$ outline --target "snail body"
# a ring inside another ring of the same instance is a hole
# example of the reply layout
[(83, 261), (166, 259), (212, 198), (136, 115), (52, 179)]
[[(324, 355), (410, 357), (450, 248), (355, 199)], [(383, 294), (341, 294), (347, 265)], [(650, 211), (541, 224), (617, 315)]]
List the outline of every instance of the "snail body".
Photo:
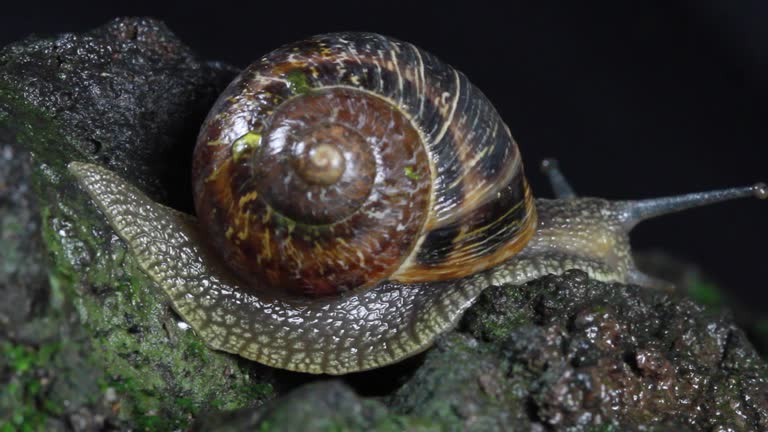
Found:
[(486, 286), (520, 282), (578, 267), (599, 280), (660, 286), (664, 284), (638, 272), (631, 258), (628, 232), (637, 222), (654, 215), (724, 199), (766, 193), (764, 185), (654, 200), (613, 202), (594, 198), (575, 198), (556, 167), (548, 170), (560, 200), (534, 200), (524, 174), (519, 150), (508, 129), (485, 96), (459, 72), (412, 45), (367, 32), (322, 35), (282, 47), (249, 66), (222, 94), (201, 128), (192, 166), (197, 219), (158, 204), (107, 169), (74, 161), (69, 168), (131, 250), (143, 270), (168, 294), (175, 309), (212, 348), (228, 351), (271, 366), (313, 373), (340, 374), (387, 365), (426, 349), (439, 334), (450, 328)]

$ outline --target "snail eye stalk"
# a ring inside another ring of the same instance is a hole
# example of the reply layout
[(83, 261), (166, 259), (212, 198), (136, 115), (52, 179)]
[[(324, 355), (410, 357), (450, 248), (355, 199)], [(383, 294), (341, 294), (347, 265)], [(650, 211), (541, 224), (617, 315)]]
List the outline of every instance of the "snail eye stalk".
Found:
[(758, 183), (752, 186), (729, 188), (725, 189), (649, 199), (622, 202), (625, 207), (624, 220), (624, 226), (629, 230), (642, 221), (663, 215), (730, 200), (754, 197), (760, 199), (768, 199), (768, 186), (764, 183)]
[(560, 169), (558, 161), (555, 159), (545, 159), (541, 162), (540, 167), (541, 171), (546, 175), (549, 181), (556, 198), (561, 199), (569, 199), (576, 198), (577, 195), (567, 179)]

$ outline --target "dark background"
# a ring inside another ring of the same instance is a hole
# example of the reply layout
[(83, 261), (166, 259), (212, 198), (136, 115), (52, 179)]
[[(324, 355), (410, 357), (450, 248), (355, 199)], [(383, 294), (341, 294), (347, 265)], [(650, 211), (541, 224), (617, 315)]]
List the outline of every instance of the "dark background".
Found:
[[(87, 31), (116, 16), (145, 15), (163, 19), (174, 32), (204, 58), (221, 60), (241, 67), (279, 45), (316, 33), (346, 30), (379, 32), (409, 41), (429, 51), (466, 73), (492, 100), (520, 144), (531, 182), (538, 197), (551, 194), (536, 166), (543, 157), (557, 157), (579, 193), (615, 199), (651, 197), (768, 181), (768, 129), (765, 106), (768, 94), (768, 1), (689, 2), (674, 0), (655, 2), (577, 2), (505, 1), (503, 7), (476, 2), (428, 4), (415, 0), (403, 3), (372, 1), (333, 5), (327, 2), (257, 1), (237, 6), (222, 2), (165, 4), (97, 5), (29, 2), (4, 5), (0, 22), (0, 45), (34, 34)], [(765, 281), (768, 233), (768, 201), (744, 200), (673, 215), (642, 224), (633, 233), (633, 244), (640, 249), (661, 249), (699, 264), (719, 283), (760, 312), (768, 299), (768, 285)]]

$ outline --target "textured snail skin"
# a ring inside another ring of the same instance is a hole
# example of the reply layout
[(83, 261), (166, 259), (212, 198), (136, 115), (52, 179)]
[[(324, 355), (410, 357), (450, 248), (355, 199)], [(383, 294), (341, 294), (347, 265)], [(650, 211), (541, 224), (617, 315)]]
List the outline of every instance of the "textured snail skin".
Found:
[(390, 364), (428, 348), (438, 335), (452, 327), (465, 310), (487, 286), (507, 283), (520, 284), (543, 275), (577, 267), (598, 280), (648, 284), (649, 280), (636, 270), (629, 255), (628, 231), (631, 227), (627, 203), (590, 198), (555, 200), (535, 200), (539, 216), (536, 234), (519, 255), (489, 270), (457, 280), (407, 284), (386, 281), (362, 293), (332, 299), (286, 300), (255, 292), (237, 283), (215, 254), (206, 247), (195, 218), (154, 202), (139, 190), (108, 170), (95, 165), (73, 162), (68, 168), (105, 215), (116, 232), (127, 244), (142, 269), (169, 297), (174, 308), (211, 348), (230, 352), (273, 367), (312, 373), (342, 374)]

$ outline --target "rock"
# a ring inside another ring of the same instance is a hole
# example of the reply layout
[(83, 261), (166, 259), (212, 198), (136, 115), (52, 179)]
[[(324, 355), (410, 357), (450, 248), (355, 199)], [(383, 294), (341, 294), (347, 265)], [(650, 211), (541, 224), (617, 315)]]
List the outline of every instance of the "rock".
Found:
[(308, 384), (259, 409), (245, 409), (216, 416), (211, 416), (200, 421), (193, 430), (239, 431), (248, 430), (293, 431), (396, 431), (402, 430), (415, 431), (438, 431), (437, 427), (426, 420), (394, 415), (380, 402), (359, 397), (353, 391), (338, 380)]
[(680, 294), (667, 294), (636, 287), (592, 281), (579, 271), (543, 278), (523, 286), (490, 287), (466, 315), (458, 330), (442, 336), (432, 350), (398, 365), (333, 380), (274, 370), (209, 348), (174, 314), (162, 292), (144, 276), (122, 243), (64, 168), (72, 159), (100, 163), (126, 177), (156, 199), (183, 211), (191, 209), (187, 167), (199, 123), (220, 90), (235, 75), (232, 67), (201, 61), (160, 23), (149, 19), (119, 19), (86, 34), (27, 39), (0, 50), (0, 240), (0, 389), (0, 423), (15, 428), (55, 430), (243, 430), (535, 430), (768, 430), (768, 370), (725, 308), (706, 309)]
[(66, 34), (53, 38), (29, 38), (0, 50), (0, 149), (2, 153), (0, 200), (2, 207), (2, 262), (0, 292), (4, 295), (0, 313), (0, 385), (6, 389), (0, 396), (0, 422), (35, 430), (53, 422), (75, 430), (99, 429), (110, 426), (167, 429), (184, 427), (200, 409), (237, 408), (262, 401), (272, 393), (273, 371), (225, 354), (210, 351), (178, 318), (137, 268), (131, 256), (66, 171), (68, 161), (81, 160), (102, 163), (122, 173), (158, 199), (181, 208), (189, 205), (188, 175), (181, 170), (166, 170), (167, 160), (188, 159), (198, 127), (217, 94), (233, 76), (235, 70), (223, 65), (199, 61), (162, 23), (147, 19), (118, 19), (85, 35)]
[(0, 296), (3, 300), (0, 304), (0, 331), (16, 338), (39, 337), (35, 332), (24, 332), (24, 325), (47, 304), (50, 290), (46, 273), (45, 252), (41, 236), (39, 212), (34, 198), (33, 187), (30, 181), (31, 166), (28, 153), (9, 144), (14, 139), (6, 135), (9, 130), (0, 130), (0, 152)]
[(472, 334), (495, 345), (505, 367), (503, 373), (509, 380), (504, 389), (524, 390), (530, 419), (549, 428), (586, 428), (612, 423), (620, 431), (644, 427), (690, 428), (694, 430), (766, 430), (768, 426), (768, 368), (726, 311), (711, 312), (689, 300), (638, 287), (600, 283), (588, 279), (584, 273), (574, 270), (563, 275), (546, 277), (523, 287), (501, 287), (488, 289), (465, 317), (463, 326)]
[[(5, 98), (17, 98), (26, 102), (48, 120), (56, 122), (56, 129), (59, 151), (66, 151), (62, 159), (86, 159), (103, 164), (136, 184), (156, 199), (176, 205), (190, 204), (189, 171), (166, 169), (168, 160), (191, 161), (190, 146), (194, 145), (199, 126), (218, 93), (234, 76), (236, 70), (223, 64), (202, 62), (160, 22), (149, 19), (120, 19), (83, 35), (63, 34), (53, 38), (31, 38), (5, 47), (0, 55), (0, 81)], [(174, 198), (185, 192), (185, 198)], [(179, 163), (178, 168), (191, 165)]]

